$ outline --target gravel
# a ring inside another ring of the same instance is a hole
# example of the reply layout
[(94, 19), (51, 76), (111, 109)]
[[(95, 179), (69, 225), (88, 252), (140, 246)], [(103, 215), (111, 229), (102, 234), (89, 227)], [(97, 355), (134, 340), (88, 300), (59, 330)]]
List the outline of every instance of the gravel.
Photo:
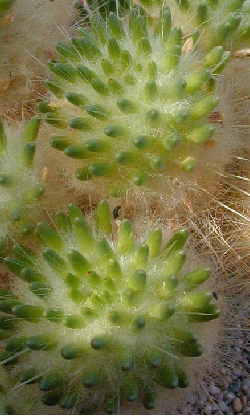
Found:
[[(221, 365), (218, 377), (218, 371), (214, 372), (211, 369), (211, 374), (208, 374), (204, 380), (198, 384), (196, 391), (191, 393), (189, 399), (185, 405), (177, 409), (176, 414), (189, 414), (193, 415), (197, 414), (208, 415), (236, 415), (241, 414), (246, 415), (250, 415), (250, 352), (248, 340), (250, 329), (246, 330), (238, 323), (234, 332), (234, 339), (226, 352), (224, 361)], [(231, 338), (233, 334), (228, 334)]]

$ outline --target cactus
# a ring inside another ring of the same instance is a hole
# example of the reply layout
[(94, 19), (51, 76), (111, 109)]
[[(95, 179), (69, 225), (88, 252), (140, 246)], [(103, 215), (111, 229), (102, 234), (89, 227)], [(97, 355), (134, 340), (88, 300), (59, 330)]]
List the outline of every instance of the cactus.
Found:
[(3, 14), (13, 6), (16, 0), (0, 0), (0, 17)]
[(43, 248), (39, 255), (19, 244), (13, 248), (14, 256), (5, 258), (5, 263), (16, 276), (14, 291), (0, 290), (0, 321), (2, 344), (0, 359), (2, 364), (12, 363), (13, 375), (20, 378), (20, 387), (39, 382), (42, 403), (47, 407), (60, 404), (61, 408), (85, 412), (87, 407), (93, 412), (98, 403), (102, 405), (105, 412), (111, 414), (117, 412), (121, 402), (141, 400), (146, 409), (153, 409), (157, 383), (168, 389), (187, 387), (189, 378), (184, 367), (185, 357), (199, 357), (203, 350), (195, 332), (196, 323), (209, 321), (218, 317), (220, 308), (211, 302), (213, 293), (198, 287), (210, 277), (211, 269), (200, 267), (190, 272), (180, 272), (187, 258), (183, 250), (189, 231), (180, 228), (162, 248), (162, 231), (158, 228), (152, 229), (144, 240), (136, 243), (132, 223), (126, 219), (121, 222), (116, 233), (112, 224), (108, 201), (102, 200), (97, 206), (96, 221), (87, 221), (79, 208), (72, 204), (68, 206), (69, 216), (61, 212), (56, 215), (56, 231), (43, 223), (37, 224), (36, 235)]
[[(117, 12), (117, 4), (116, 0), (107, 0), (109, 1), (101, 0), (91, 0), (85, 1), (81, 0), (77, 0), (75, 4), (76, 14), (76, 21), (81, 24), (81, 23), (85, 23), (89, 21), (90, 14), (98, 10), (99, 14), (105, 18), (110, 12)], [(130, 0), (119, 0), (118, 4), (119, 6), (119, 12), (127, 10), (130, 6)]]
[(192, 172), (197, 165), (202, 166), (201, 155), (207, 142), (213, 135), (215, 128), (207, 119), (220, 101), (215, 92), (216, 84), (215, 75), (220, 72), (228, 60), (230, 54), (217, 45), (202, 59), (195, 51), (192, 46), (182, 45), (182, 30), (171, 26), (171, 17), (167, 8), (162, 14), (153, 34), (147, 26), (145, 17), (136, 10), (132, 10), (129, 17), (129, 28), (113, 13), (109, 13), (108, 27), (99, 15), (92, 15), (92, 33), (80, 30), (80, 37), (71, 39), (69, 43), (58, 43), (56, 48), (60, 58), (49, 62), (49, 68), (54, 76), (45, 81), (46, 86), (56, 97), (49, 102), (40, 102), (38, 107), (47, 123), (62, 131), (51, 138), (52, 147), (65, 153), (69, 158), (77, 160), (76, 178), (81, 181), (101, 178), (102, 187), (107, 186), (110, 196), (123, 196), (127, 189), (133, 186), (150, 186), (151, 179), (162, 177), (168, 179), (180, 171)]
[(0, 210), (1, 216), (0, 239), (0, 246), (2, 250), (6, 242), (6, 238), (9, 234), (13, 237), (20, 236), (27, 236), (32, 230), (34, 215), (34, 207), (36, 202), (44, 194), (44, 188), (39, 182), (36, 173), (32, 167), (33, 160), (35, 153), (36, 144), (35, 144), (40, 124), (40, 118), (35, 116), (26, 124), (22, 131), (13, 128), (9, 128), (5, 130), (2, 121), (0, 121)]
[[(181, 26), (185, 32), (186, 36), (192, 36), (195, 41), (199, 40), (199, 45), (202, 46), (203, 50), (208, 51), (212, 48), (218, 45), (226, 46), (234, 49), (239, 42), (246, 41), (249, 43), (250, 38), (249, 11), (249, 0), (231, 0), (227, 1), (221, 0), (208, 0), (204, 1), (198, 0), (171, 0), (166, 3), (170, 8), (176, 24)], [(150, 13), (157, 15), (162, 8), (164, 2), (160, 1), (144, 0), (135, 0), (134, 3), (139, 4), (143, 7)]]

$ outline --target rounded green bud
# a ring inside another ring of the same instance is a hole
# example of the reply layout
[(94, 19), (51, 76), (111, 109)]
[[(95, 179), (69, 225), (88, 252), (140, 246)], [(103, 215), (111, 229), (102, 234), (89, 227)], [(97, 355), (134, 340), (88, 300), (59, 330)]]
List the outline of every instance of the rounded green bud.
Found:
[(57, 346), (57, 342), (51, 334), (41, 334), (43, 335), (39, 335), (31, 337), (27, 339), (27, 347), (31, 349), (36, 351), (45, 350), (47, 351), (55, 349)]
[(79, 315), (67, 315), (69, 316), (64, 316), (63, 321), (64, 326), (65, 326), (69, 328), (77, 329), (81, 329), (85, 327), (85, 320)]
[(181, 368), (177, 368), (179, 369), (176, 369), (176, 374), (178, 378), (178, 387), (181, 388), (185, 388), (189, 386), (190, 382), (190, 380), (186, 372), (186, 371)]
[(90, 262), (78, 251), (77, 251), (73, 249), (69, 251), (67, 256), (69, 262), (77, 275), (77, 276), (81, 277), (83, 276), (90, 270), (91, 266)]
[(164, 147), (167, 151), (171, 151), (173, 150), (180, 145), (181, 141), (181, 139), (180, 135), (176, 133), (173, 133), (168, 136), (167, 136), (162, 139), (162, 143)]
[(154, 397), (152, 393), (148, 392), (149, 393), (145, 393), (142, 400), (142, 403), (146, 410), (153, 410), (155, 406), (155, 402)]
[(162, 364), (163, 360), (163, 356), (161, 352), (156, 349), (151, 349), (146, 352), (146, 358), (145, 356), (148, 365), (149, 365), (150, 368), (159, 368)]
[(134, 185), (138, 186), (142, 186), (146, 184), (148, 182), (149, 178), (148, 174), (147, 174), (143, 172), (136, 172), (132, 175), (131, 180), (131, 181)]
[(202, 355), (203, 351), (202, 345), (198, 343), (193, 343), (191, 344), (185, 344), (181, 345), (180, 350), (181, 354), (186, 357), (198, 357)]
[(85, 352), (85, 351), (84, 347), (80, 346), (81, 345), (68, 344), (61, 349), (61, 356), (67, 360), (73, 360), (83, 356)]
[(151, 158), (149, 163), (151, 168), (154, 170), (152, 171), (158, 171), (160, 172), (165, 170), (166, 168), (166, 163), (165, 159), (162, 156), (156, 155)]
[(122, 392), (125, 400), (129, 402), (133, 402), (137, 400), (139, 392), (138, 391), (138, 385), (136, 381), (133, 377), (127, 376), (128, 377), (124, 377), (122, 384)]
[(118, 239), (118, 248), (121, 253), (128, 253), (133, 251), (134, 249), (134, 238), (132, 224), (129, 220), (123, 220), (121, 223), (119, 230)]
[(26, 338), (24, 337), (12, 337), (14, 338), (10, 338), (4, 342), (3, 347), (4, 345), (5, 350), (12, 352), (19, 352), (25, 349), (26, 345)]
[(164, 386), (165, 388), (170, 389), (174, 389), (178, 387), (178, 378), (174, 370), (171, 368), (167, 366), (161, 366), (160, 368), (156, 370), (155, 376), (155, 380), (160, 384)]
[(54, 406), (60, 403), (61, 395), (57, 392), (46, 392), (42, 397), (42, 403), (46, 406)]
[(47, 308), (49, 309), (45, 310), (43, 314), (44, 318), (52, 322), (56, 322), (57, 323), (62, 321), (63, 316), (63, 312), (58, 309), (54, 308)]
[(64, 379), (63, 375), (58, 372), (54, 371), (53, 371), (51, 372), (50, 372), (42, 378), (39, 384), (40, 389), (43, 391), (49, 391), (63, 384), (64, 383)]
[(214, 133), (215, 132), (215, 128), (213, 125), (209, 124), (206, 124), (201, 127), (197, 128), (187, 135), (187, 139), (192, 142), (196, 144), (202, 144), (209, 140)]
[(91, 339), (91, 347), (96, 350), (100, 350), (107, 349), (110, 344), (110, 338), (104, 335), (102, 336), (97, 336)]
[(90, 388), (94, 387), (99, 383), (100, 379), (100, 374), (97, 372), (93, 370), (88, 370), (90, 371), (85, 371), (85, 373), (83, 377), (82, 378), (82, 384), (85, 386), (83, 387)]
[(146, 289), (146, 274), (144, 270), (142, 269), (137, 269), (128, 280), (128, 288), (136, 292), (139, 291), (145, 291)]
[(73, 393), (67, 393), (67, 395), (63, 396), (61, 399), (59, 404), (62, 409), (72, 409), (74, 407), (77, 400), (77, 395)]
[(17, 305), (12, 308), (12, 312), (16, 317), (25, 319), (30, 320), (35, 320), (42, 317), (43, 313), (43, 308), (38, 306), (28, 305)]
[(212, 300), (213, 296), (212, 292), (208, 291), (204, 291), (200, 292), (190, 293), (181, 298), (178, 306), (187, 310), (194, 311), (198, 310), (196, 309), (198, 308), (202, 308), (208, 305), (211, 300)]
[(188, 172), (193, 172), (195, 170), (196, 166), (196, 162), (194, 158), (192, 157), (188, 157), (181, 162), (181, 167), (183, 171)]
[(219, 101), (219, 97), (216, 95), (209, 95), (196, 103), (192, 108), (190, 114), (191, 118), (194, 119), (199, 119), (208, 115), (214, 108), (218, 106)]
[(198, 268), (192, 272), (187, 274), (182, 277), (182, 282), (185, 286), (186, 290), (190, 290), (195, 288), (197, 287), (207, 280), (211, 274), (211, 269), (206, 267), (201, 267), (199, 268)]

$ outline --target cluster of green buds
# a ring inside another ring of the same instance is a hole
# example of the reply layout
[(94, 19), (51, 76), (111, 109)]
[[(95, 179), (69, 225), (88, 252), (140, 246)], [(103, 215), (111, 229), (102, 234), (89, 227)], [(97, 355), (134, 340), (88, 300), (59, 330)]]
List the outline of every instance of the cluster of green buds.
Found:
[(11, 8), (14, 4), (16, 0), (0, 0), (0, 16), (2, 15)]
[[(247, 11), (249, 7), (248, 1), (244, 0), (231, 0), (227, 1), (221, 0), (208, 0), (204, 1), (198, 0), (171, 0), (165, 3), (167, 3), (175, 17), (175, 23), (183, 27), (187, 36), (192, 36), (196, 42), (199, 41), (199, 45), (202, 45), (203, 49), (207, 51), (214, 47), (219, 45), (231, 47), (231, 43), (242, 41), (250, 39), (250, 30), (249, 15)], [(157, 0), (135, 0), (134, 2), (144, 7), (149, 13), (158, 14), (162, 8), (164, 2)]]
[(0, 290), (0, 336), (1, 342), (0, 361), (13, 376), (13, 381), (19, 376), (15, 389), (30, 388), (39, 384), (41, 401), (46, 406), (60, 405), (62, 409), (72, 409), (82, 414), (95, 413), (98, 403), (107, 414), (118, 413), (121, 403), (141, 400), (146, 409), (153, 409), (158, 384), (170, 389), (187, 387), (189, 379), (184, 367), (188, 357), (198, 357), (204, 352), (195, 332), (197, 322), (204, 323), (218, 317), (220, 308), (212, 303), (213, 293), (198, 287), (210, 277), (211, 270), (205, 267), (200, 267), (190, 272), (181, 272), (186, 259), (183, 249), (188, 236), (187, 229), (179, 229), (166, 244), (162, 244), (162, 231), (158, 228), (152, 229), (145, 238), (136, 243), (132, 223), (126, 219), (121, 221), (118, 227), (113, 224), (108, 203), (103, 199), (97, 206), (96, 220), (87, 221), (80, 209), (72, 204), (68, 206), (68, 215), (62, 212), (57, 213), (55, 218), (56, 230), (43, 223), (37, 224), (36, 235), (43, 248), (39, 255), (19, 244), (13, 247), (14, 257), (5, 257), (5, 263), (16, 276), (13, 290)]
[[(89, 22), (89, 18), (92, 13), (97, 11), (101, 15), (105, 18), (111, 12), (117, 12), (117, 0), (89, 0), (86, 2), (76, 1), (75, 6), (77, 13), (76, 20), (78, 20), (80, 24), (83, 23)], [(131, 3), (130, 0), (119, 0), (118, 5), (119, 3), (119, 13), (120, 13), (130, 8)]]
[(97, 14), (91, 15), (91, 30), (80, 30), (80, 36), (70, 39), (69, 43), (59, 42), (56, 47), (59, 56), (58, 61), (52, 59), (48, 65), (53, 77), (45, 81), (46, 86), (55, 96), (50, 102), (39, 102), (39, 109), (47, 123), (62, 131), (51, 138), (51, 147), (64, 152), (66, 156), (75, 160), (76, 167), (75, 175), (78, 180), (83, 181), (94, 179), (102, 184), (102, 190), (106, 188), (111, 196), (123, 196), (126, 190), (134, 186), (150, 186), (153, 179), (163, 178), (167, 180), (174, 175), (185, 180), (186, 172), (193, 172), (197, 164), (203, 166), (205, 156), (204, 147), (215, 131), (214, 125), (207, 120), (219, 102), (219, 98), (216, 94), (216, 76), (225, 66), (230, 54), (220, 46), (213, 47), (203, 58), (196, 52), (190, 38), (183, 44), (182, 29), (172, 26), (169, 8), (162, 9), (155, 30), (148, 27), (145, 16), (135, 7), (124, 22), (114, 13), (109, 14), (107, 23)]
[(40, 124), (40, 117), (34, 116), (26, 125), (21, 133), (20, 129), (12, 128), (7, 128), (5, 133), (4, 124), (0, 120), (0, 212), (1, 216), (0, 237), (0, 249), (2, 250), (6, 242), (6, 238), (9, 234), (13, 237), (18, 235), (25, 236), (31, 233), (32, 229), (32, 219), (34, 219), (34, 206), (37, 201), (44, 193), (44, 188), (39, 182), (36, 173), (32, 167), (36, 146), (35, 141), (37, 137)]

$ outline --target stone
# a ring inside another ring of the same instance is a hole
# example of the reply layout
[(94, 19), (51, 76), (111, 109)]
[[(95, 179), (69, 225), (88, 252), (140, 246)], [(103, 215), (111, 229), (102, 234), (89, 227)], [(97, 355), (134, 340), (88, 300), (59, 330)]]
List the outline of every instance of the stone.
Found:
[(222, 400), (221, 399), (218, 403), (218, 406), (221, 411), (224, 412), (226, 411), (227, 407), (226, 403)]
[(244, 393), (248, 393), (249, 389), (248, 385), (245, 383), (243, 384), (242, 384), (241, 388), (243, 392)]
[(235, 369), (234, 374), (238, 379), (241, 375), (241, 371), (239, 370), (236, 370)]
[(241, 396), (240, 398), (243, 408), (247, 406), (247, 400), (245, 396)]
[(220, 391), (220, 389), (212, 384), (210, 384), (209, 391), (209, 393), (213, 396), (215, 396), (219, 395)]
[(197, 401), (197, 396), (194, 392), (192, 395), (192, 392), (188, 398), (189, 403), (191, 404), (195, 404)]
[(236, 414), (240, 413), (242, 409), (242, 404), (240, 398), (236, 397), (233, 402), (233, 408)]
[(250, 389), (250, 378), (246, 378), (244, 381), (244, 385), (245, 383)]
[(212, 411), (212, 408), (210, 404), (206, 404), (205, 409), (204, 408), (205, 412), (206, 415), (211, 415)]
[(228, 392), (226, 396), (226, 398), (230, 401), (228, 402), (232, 402), (234, 400), (235, 396), (235, 394), (231, 392)]
[(198, 400), (196, 404), (197, 408), (202, 409), (204, 405), (204, 404), (203, 400), (199, 399), (201, 400)]
[(240, 381), (238, 380), (233, 382), (229, 385), (229, 390), (235, 394), (237, 394), (240, 390)]

